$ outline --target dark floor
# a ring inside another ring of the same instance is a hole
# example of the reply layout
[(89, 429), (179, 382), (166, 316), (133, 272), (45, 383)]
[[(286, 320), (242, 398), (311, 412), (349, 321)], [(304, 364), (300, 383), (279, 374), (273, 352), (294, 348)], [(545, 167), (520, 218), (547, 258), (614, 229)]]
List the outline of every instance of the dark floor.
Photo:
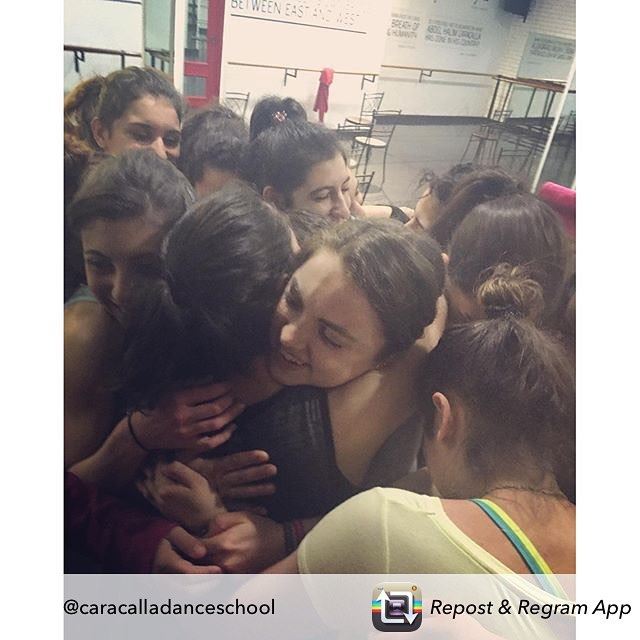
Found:
[[(427, 169), (440, 173), (446, 172), (451, 166), (461, 161), (472, 133), (479, 131), (481, 124), (397, 124), (387, 152), (385, 178), (382, 184), (382, 164), (383, 150), (372, 151), (366, 172), (376, 171), (366, 200), (367, 204), (390, 203), (400, 206), (414, 206), (419, 191), (417, 187), (420, 178)], [(571, 146), (568, 138), (564, 137), (561, 144), (553, 143), (539, 185), (549, 180), (569, 187), (573, 184), (575, 173), (575, 137)], [(504, 154), (499, 163), (500, 167), (523, 180), (527, 185), (531, 185), (541, 153), (534, 153), (527, 159), (527, 152), (518, 149), (514, 158)], [(494, 157), (485, 150), (483, 164), (496, 165), (500, 149), (515, 149), (515, 144), (508, 139), (499, 143)], [(474, 140), (463, 160), (472, 162), (478, 145)], [(349, 143), (345, 140), (345, 144), (349, 149)]]

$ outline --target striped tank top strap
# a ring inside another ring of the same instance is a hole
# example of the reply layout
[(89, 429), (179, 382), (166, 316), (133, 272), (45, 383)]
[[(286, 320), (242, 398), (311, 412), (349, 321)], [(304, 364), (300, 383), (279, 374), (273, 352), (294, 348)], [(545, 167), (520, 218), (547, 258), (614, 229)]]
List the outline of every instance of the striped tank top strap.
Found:
[(495, 503), (487, 499), (473, 499), (472, 501), (480, 507), (502, 531), (516, 549), (531, 572), (536, 575), (540, 584), (544, 590), (553, 595), (563, 598), (567, 597), (562, 587), (546, 562), (526, 535), (507, 513)]

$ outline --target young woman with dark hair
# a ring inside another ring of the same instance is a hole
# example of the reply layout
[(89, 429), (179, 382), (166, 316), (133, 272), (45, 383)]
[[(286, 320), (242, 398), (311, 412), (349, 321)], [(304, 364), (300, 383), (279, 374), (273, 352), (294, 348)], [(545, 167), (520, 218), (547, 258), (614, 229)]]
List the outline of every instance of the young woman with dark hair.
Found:
[[(258, 448), (266, 450), (278, 468), (275, 494), (258, 501), (277, 522), (306, 519), (304, 527), (370, 482), (372, 462), (389, 443), (392, 434), (414, 416), (416, 407), (411, 381), (413, 373), (427, 350), (436, 344), (440, 329), (432, 325), (444, 278), (443, 261), (436, 245), (425, 235), (413, 234), (394, 221), (350, 220), (312, 237), (297, 257), (295, 267), (274, 316), (271, 353), (261, 362), (257, 361), (247, 375), (230, 380), (235, 392), (249, 407), (235, 421), (238, 427), (231, 441), (220, 452)], [(211, 523), (220, 509), (210, 486), (185, 466), (175, 462), (151, 473), (144, 491), (165, 514), (182, 513), (181, 522), (194, 532)], [(396, 478), (408, 472), (416, 456), (408, 442), (403, 455), (396, 455)], [(238, 566), (233, 560), (224, 568), (237, 570), (256, 569), (262, 550), (247, 555), (247, 565)], [(263, 521), (282, 543), (284, 527), (272, 521)], [(208, 477), (207, 461), (200, 460), (190, 464)], [(233, 519), (246, 516), (245, 525), (253, 526), (255, 515), (229, 516)], [(201, 299), (207, 314), (215, 314), (216, 308)], [(183, 301), (185, 313), (194, 303)], [(187, 501), (189, 514), (180, 506)], [(177, 271), (181, 262), (172, 261)], [(398, 454), (391, 445), (389, 453)]]
[(438, 175), (429, 170), (424, 172), (417, 187), (423, 191), (417, 201), (410, 220), (406, 224), (410, 229), (420, 232), (429, 230), (438, 218), (442, 209), (445, 205), (460, 182), (470, 174), (480, 169), (471, 163), (462, 163), (452, 166), (445, 174)]
[[(104, 89), (96, 108), (96, 115), (92, 122), (92, 135), (98, 147), (108, 154), (117, 154), (128, 148), (150, 147), (159, 156), (175, 162), (180, 154), (180, 129), (182, 118), (182, 99), (166, 77), (154, 70), (133, 67), (122, 71), (123, 77), (107, 76)], [(128, 77), (123, 76), (128, 70)]]
[[(575, 508), (559, 488), (555, 473), (571, 458), (575, 423), (575, 385), (573, 368), (562, 346), (523, 317), (530, 313), (529, 303), (538, 304), (542, 294), (539, 285), (535, 294), (525, 295), (505, 281), (498, 297), (511, 301), (507, 312), (501, 304), (492, 310), (492, 319), (450, 327), (427, 359), (416, 381), (426, 420), (424, 447), (437, 498), (395, 489), (374, 489), (356, 496), (331, 512), (307, 535), (296, 553), (272, 568), (271, 572), (348, 573), (498, 573), (510, 575), (506, 584), (518, 585), (520, 578), (512, 574), (537, 573), (542, 589), (537, 593), (543, 602), (551, 594), (562, 598), (563, 592), (553, 574), (575, 573)], [(530, 553), (520, 556), (517, 547), (505, 534), (509, 530)]]
[(247, 152), (243, 175), (265, 199), (276, 204), (281, 210), (302, 209), (312, 213), (328, 217), (335, 222), (349, 218), (351, 202), (350, 189), (351, 175), (347, 167), (345, 154), (334, 134), (323, 126), (302, 121), (293, 121), (287, 118), (282, 118), (252, 141)]
[(69, 301), (65, 308), (65, 465), (76, 462), (94, 451), (114, 426), (115, 397), (112, 388), (116, 385), (124, 323), (127, 310), (136, 290), (161, 276), (160, 247), (166, 232), (184, 212), (193, 199), (192, 190), (185, 178), (169, 163), (162, 160), (149, 150), (128, 151), (118, 158), (107, 158), (90, 173), (71, 204), (68, 213), (69, 228), (80, 237), (88, 286)]
[[(182, 99), (167, 76), (151, 68), (128, 67), (114, 72), (105, 77), (96, 76), (81, 83), (66, 96), (64, 104), (65, 152), (65, 210), (82, 182), (87, 171), (106, 154), (117, 155), (127, 149), (149, 147), (160, 157), (176, 161), (180, 151), (180, 131), (183, 112)], [(83, 282), (81, 250), (65, 216), (65, 302)]]
[(499, 198), (522, 193), (526, 193), (524, 187), (508, 174), (498, 168), (480, 168), (460, 177), (456, 184), (451, 187), (447, 199), (437, 206), (431, 222), (427, 229), (431, 236), (437, 240), (445, 251), (456, 229), (473, 209), (480, 204)]
[(124, 366), (125, 375), (124, 384), (132, 403), (146, 408), (154, 403), (174, 385), (205, 378), (227, 380), (237, 374), (246, 374), (255, 358), (269, 351), (269, 330), (275, 308), (290, 272), (293, 253), (292, 235), (285, 216), (263, 200), (246, 184), (234, 183), (226, 186), (212, 195), (196, 203), (172, 230), (165, 241), (163, 278), (140, 294), (128, 327), (128, 346)]
[(418, 188), (423, 191), (417, 201), (414, 209), (392, 205), (370, 204), (364, 204), (362, 196), (359, 192), (355, 176), (352, 180), (352, 199), (351, 214), (356, 217), (378, 217), (395, 219), (401, 222), (414, 231), (419, 232), (429, 230), (439, 214), (440, 209), (449, 197), (456, 184), (469, 173), (476, 169), (471, 163), (456, 164), (441, 177), (430, 171), (426, 171), (419, 181)]
[(105, 77), (97, 76), (84, 82), (65, 99), (65, 120), (75, 135), (96, 150), (100, 150), (115, 156), (128, 148), (151, 147), (160, 157), (176, 160), (180, 152), (180, 129), (183, 113), (182, 97), (173, 86), (168, 76), (152, 68), (129, 67), (113, 72)]
[(182, 127), (181, 152), (178, 166), (194, 187), (197, 197), (201, 198), (212, 193), (239, 176), (242, 161), (248, 142), (248, 132), (244, 121), (230, 109), (220, 104), (191, 113), (187, 116)]
[(564, 297), (571, 266), (571, 254), (568, 242), (557, 216), (546, 204), (531, 194), (518, 193), (488, 201), (475, 207), (461, 223), (455, 232), (449, 246), (447, 297), (449, 304), (449, 322), (460, 322), (487, 317), (485, 302), (491, 294), (490, 279), (515, 280), (525, 284), (523, 291), (536, 284), (542, 289), (542, 301), (535, 320), (541, 326), (554, 330), (559, 328), (564, 311)]
[[(90, 291), (79, 301), (74, 300), (65, 308), (65, 467), (74, 466), (74, 470), (87, 481), (92, 480), (99, 449), (105, 438), (118, 454), (118, 465), (125, 470), (136, 467), (147, 455), (138, 446), (136, 437), (156, 448), (174, 449), (186, 446), (215, 447), (231, 435), (229, 428), (220, 431), (242, 408), (228, 396), (228, 386), (214, 384), (204, 385), (165, 397), (160, 410), (153, 415), (137, 417), (135, 435), (125, 414), (121, 374), (124, 332), (131, 319), (131, 310), (137, 298), (156, 286), (165, 272), (160, 251), (166, 235), (194, 199), (192, 189), (180, 172), (150, 150), (130, 150), (117, 157), (108, 158), (91, 173), (76, 196), (69, 211), (69, 219), (81, 238)], [(247, 187), (248, 195), (259, 201)], [(261, 217), (259, 207), (254, 215)]]

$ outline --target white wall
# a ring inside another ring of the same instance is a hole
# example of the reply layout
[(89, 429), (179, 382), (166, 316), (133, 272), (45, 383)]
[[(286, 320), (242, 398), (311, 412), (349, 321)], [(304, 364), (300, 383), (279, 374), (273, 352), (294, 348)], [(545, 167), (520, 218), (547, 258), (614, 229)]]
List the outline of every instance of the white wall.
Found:
[[(318, 85), (319, 73), (299, 71), (296, 78), (289, 78), (284, 86), (284, 70), (231, 66), (229, 62), (277, 65), (315, 69), (330, 67), (337, 71), (349, 71), (379, 73), (390, 9), (390, 0), (376, 0), (374, 11), (369, 0), (308, 0), (304, 2), (256, 0), (226, 0), (222, 59), (221, 96), (227, 91), (251, 91), (248, 114), (258, 98), (267, 93), (294, 97), (306, 107), (311, 119), (317, 119), (312, 110)], [(329, 111), (324, 118), (327, 126), (335, 126), (347, 116), (359, 113), (362, 93), (360, 76), (336, 74), (330, 88)], [(371, 91), (375, 85), (366, 82), (365, 90)]]
[[(82, 45), (141, 53), (143, 48), (142, 3), (131, 0), (125, 2), (110, 0), (64, 0), (64, 45)], [(104, 74), (120, 68), (120, 57), (97, 54), (86, 54), (86, 61), (80, 63), (80, 74), (75, 73), (72, 52), (64, 52), (64, 87), (66, 92), (80, 81), (96, 74)], [(126, 65), (141, 65), (141, 58), (126, 58)]]

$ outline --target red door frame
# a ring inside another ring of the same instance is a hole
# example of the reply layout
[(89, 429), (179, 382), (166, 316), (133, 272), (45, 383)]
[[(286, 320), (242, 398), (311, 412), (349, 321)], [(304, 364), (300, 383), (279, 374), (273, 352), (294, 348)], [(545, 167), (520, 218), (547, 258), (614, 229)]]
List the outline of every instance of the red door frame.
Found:
[(221, 73), (223, 38), (224, 14), (225, 0), (209, 0), (208, 11), (207, 36), (207, 62), (185, 61), (184, 66), (184, 76), (205, 77), (205, 96), (185, 96), (189, 105), (193, 107), (200, 107), (211, 102), (219, 97)]

